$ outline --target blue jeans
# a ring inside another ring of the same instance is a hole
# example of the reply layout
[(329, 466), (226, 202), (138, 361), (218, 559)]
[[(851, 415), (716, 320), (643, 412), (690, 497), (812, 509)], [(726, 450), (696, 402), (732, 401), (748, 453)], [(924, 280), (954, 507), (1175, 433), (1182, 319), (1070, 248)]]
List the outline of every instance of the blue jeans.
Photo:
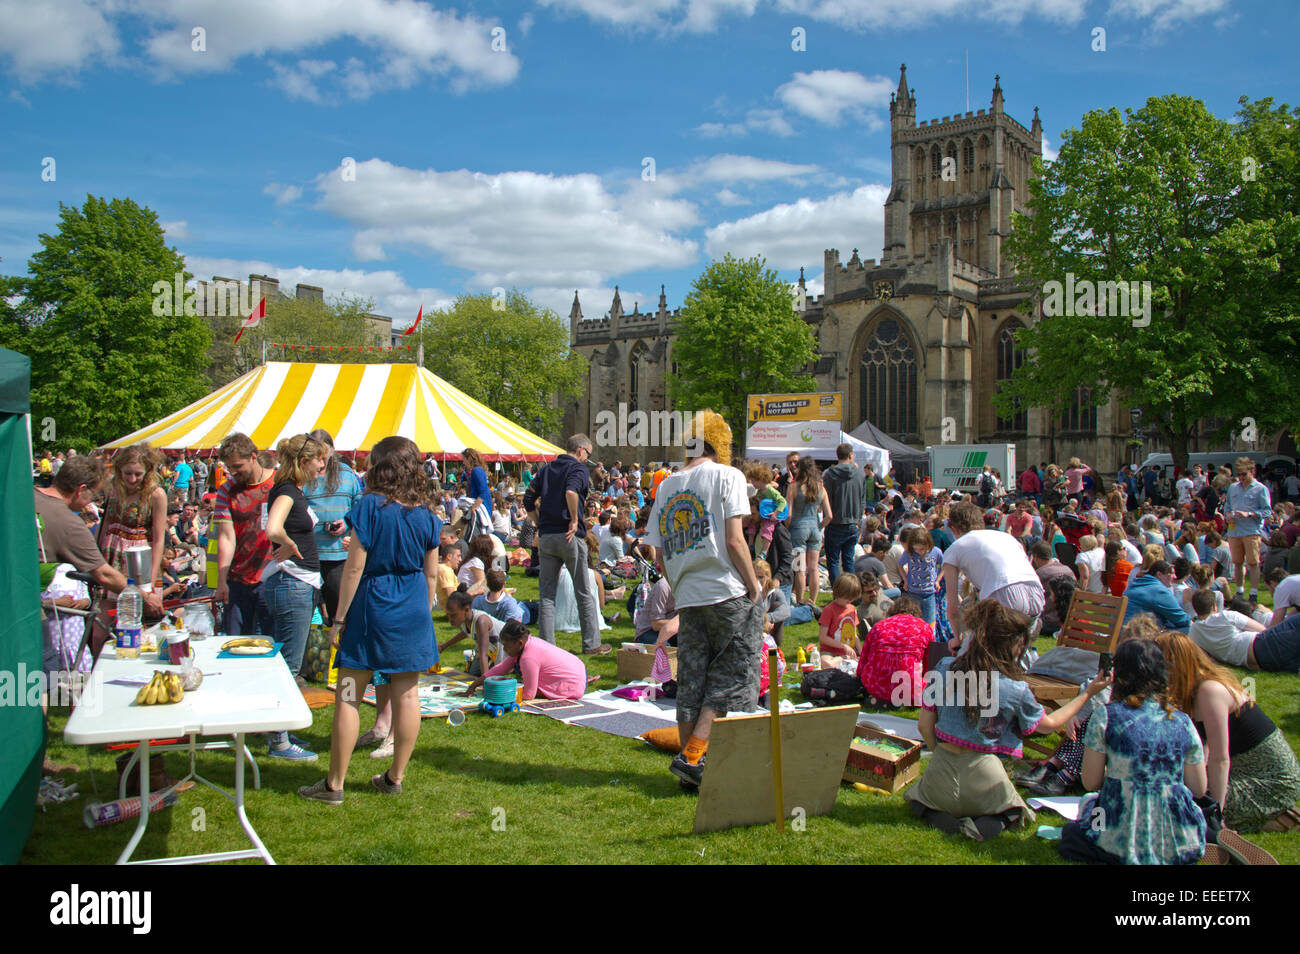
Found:
[(274, 642), (283, 642), (282, 655), (291, 673), (297, 676), (304, 656), (317, 594), (315, 587), (294, 577), (285, 571), (279, 571), (262, 583), (262, 598), (271, 617)]
[(250, 586), (232, 578), (228, 580), (229, 599), (224, 609), (223, 627), (226, 634), (234, 636), (239, 635), (268, 635), (272, 633), (272, 621), (266, 605), (261, 597), (262, 587), (261, 583)]
[(797, 625), (802, 623), (811, 622), (814, 618), (811, 607), (803, 604), (795, 605), (793, 599), (791, 585), (787, 584), (780, 587), (791, 607), (790, 617), (785, 621), (789, 625)]
[(936, 599), (934, 593), (926, 594), (923, 595), (909, 592), (908, 595), (917, 601), (921, 609), (921, 618), (926, 622), (932, 625), (936, 622)]
[(853, 573), (854, 553), (857, 537), (857, 526), (852, 524), (836, 524), (832, 523), (825, 528), (823, 549), (826, 556), (829, 579), (832, 585), (841, 571)]
[(1300, 670), (1300, 612), (1287, 617), (1281, 622), (1255, 637), (1252, 646), (1256, 661), (1262, 671), (1274, 671), (1295, 672)]

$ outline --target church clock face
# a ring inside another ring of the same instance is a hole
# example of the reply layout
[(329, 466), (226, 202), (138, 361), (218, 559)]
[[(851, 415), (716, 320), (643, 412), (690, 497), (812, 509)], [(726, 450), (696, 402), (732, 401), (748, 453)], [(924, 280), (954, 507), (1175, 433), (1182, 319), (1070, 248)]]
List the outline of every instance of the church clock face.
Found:
[(874, 297), (884, 301), (891, 299), (894, 295), (894, 282), (891, 280), (876, 280), (873, 287)]

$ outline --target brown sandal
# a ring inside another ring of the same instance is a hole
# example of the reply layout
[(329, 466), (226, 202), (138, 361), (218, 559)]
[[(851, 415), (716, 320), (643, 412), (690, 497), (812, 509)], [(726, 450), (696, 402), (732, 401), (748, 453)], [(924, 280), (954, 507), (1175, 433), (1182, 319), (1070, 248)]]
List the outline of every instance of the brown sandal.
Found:
[(1284, 811), (1273, 817), (1262, 827), (1261, 832), (1288, 832), (1300, 828), (1300, 812), (1292, 808)]

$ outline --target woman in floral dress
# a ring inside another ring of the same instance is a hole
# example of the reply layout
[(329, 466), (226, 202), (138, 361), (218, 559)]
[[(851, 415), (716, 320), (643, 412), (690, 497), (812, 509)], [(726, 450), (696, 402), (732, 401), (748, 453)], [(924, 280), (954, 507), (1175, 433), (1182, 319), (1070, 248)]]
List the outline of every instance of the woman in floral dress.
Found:
[(107, 562), (126, 576), (124, 552), (128, 547), (143, 545), (152, 547), (152, 562), (149, 579), (136, 579), (136, 584), (146, 588), (152, 583), (160, 583), (168, 505), (166, 492), (160, 482), (161, 454), (146, 444), (136, 444), (119, 451), (112, 461), (112, 478), (109, 483), (105, 508), (97, 542)]

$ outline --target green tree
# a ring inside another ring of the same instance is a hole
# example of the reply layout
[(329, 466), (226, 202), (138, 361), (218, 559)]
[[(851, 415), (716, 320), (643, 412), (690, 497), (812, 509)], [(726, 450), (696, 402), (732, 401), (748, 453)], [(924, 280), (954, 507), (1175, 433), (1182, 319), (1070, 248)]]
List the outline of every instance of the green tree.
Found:
[[(1066, 130), (1057, 161), (1038, 165), (1030, 187), (1030, 216), (1015, 215), (1007, 252), (1019, 275), (1035, 292), (1021, 308), (1052, 305), (1053, 281), (1066, 286), (1071, 275), (1077, 289), (1119, 287), (1100, 283), (1128, 283), (1138, 296), (1108, 295), (1108, 308), (1082, 297), (1062, 303), (1075, 313), (1045, 315), (1016, 337), (1029, 351), (1024, 364), (994, 399), (1000, 414), (1028, 404), (1060, 413), (1077, 387), (1088, 386), (1097, 405), (1114, 394), (1144, 412), (1144, 426), (1153, 427), (1166, 441), (1175, 460), (1185, 465), (1191, 436), (1203, 420), (1219, 419), (1223, 437), (1250, 416), (1260, 431), (1295, 417), (1298, 397), (1286, 386), (1300, 328), (1295, 316), (1294, 239), (1285, 250), (1279, 240), (1294, 233), (1294, 222), (1278, 221), (1281, 202), (1252, 193), (1258, 184), (1244, 175), (1252, 148), (1263, 176), (1287, 140), (1294, 145), (1294, 115), (1286, 138), (1258, 128), (1253, 143), (1249, 122), (1235, 126), (1213, 116), (1201, 101), (1181, 96), (1153, 97), (1138, 111), (1098, 110), (1084, 116), (1079, 130)], [(1255, 127), (1281, 120), (1263, 106)], [(1278, 194), (1294, 187), (1293, 179), (1269, 181)]]
[[(208, 375), (213, 387), (219, 387), (261, 365), (263, 342), (267, 342), (267, 360), (294, 360), (318, 363), (379, 363), (393, 359), (414, 360), (413, 353), (408, 359), (405, 352), (365, 351), (353, 349), (390, 345), (388, 339), (368, 318), (375, 304), (370, 300), (343, 295), (326, 301), (286, 298), (267, 302), (265, 319), (258, 326), (245, 330), (236, 344), (235, 338), (248, 316), (233, 315), (208, 318), (213, 332), (213, 342), (209, 351)], [(281, 345), (311, 345), (340, 350), (296, 351)]]
[(552, 311), (540, 307), (514, 288), (502, 298), (486, 294), (460, 296), (448, 309), (426, 313), (418, 333), (424, 344), (424, 366), (475, 399), (520, 426), (544, 436), (559, 434), (564, 402), (581, 392), (587, 370), (585, 358), (570, 350), (568, 326)]
[(152, 312), (154, 282), (173, 282), (177, 273), (183, 273), (183, 258), (165, 243), (155, 212), (126, 199), (107, 200), (89, 195), (81, 208), (60, 205), (59, 232), (38, 236), (42, 247), (30, 260), (27, 275), (4, 278), (4, 292), (21, 300), (0, 307), (0, 331), (4, 344), (32, 358), (32, 409), (34, 419), (54, 418), (57, 438), (48, 445), (92, 447), (123, 435), (198, 399), (210, 389), (202, 372), (210, 336), (202, 319), (185, 315), (157, 317)]
[(669, 395), (674, 408), (694, 411), (710, 408), (722, 415), (731, 426), (737, 447), (742, 445), (747, 425), (747, 406), (749, 394), (805, 392), (813, 389), (813, 378), (802, 371), (817, 353), (812, 329), (793, 311), (793, 289), (758, 257), (742, 260), (728, 255), (721, 261), (714, 261), (694, 283), (681, 309), (673, 358), (678, 370), (668, 377)]

